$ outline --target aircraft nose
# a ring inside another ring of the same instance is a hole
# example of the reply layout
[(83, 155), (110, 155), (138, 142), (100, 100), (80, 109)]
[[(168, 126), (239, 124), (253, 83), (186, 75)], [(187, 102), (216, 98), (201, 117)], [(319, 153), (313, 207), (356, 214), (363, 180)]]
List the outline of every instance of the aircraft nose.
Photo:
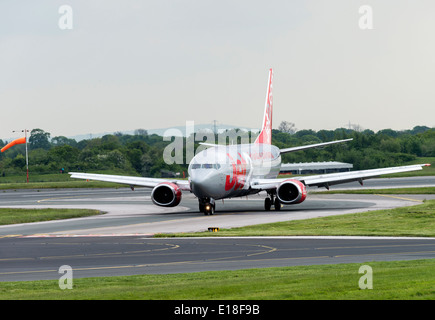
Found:
[(195, 174), (191, 179), (191, 188), (194, 194), (199, 197), (203, 197), (210, 196), (208, 191), (211, 187), (211, 185), (209, 181), (206, 176)]
[(217, 174), (213, 173), (204, 175), (200, 174), (194, 174), (191, 178), (191, 188), (193, 193), (198, 197), (207, 197), (216, 198), (217, 196), (218, 187), (217, 178)]

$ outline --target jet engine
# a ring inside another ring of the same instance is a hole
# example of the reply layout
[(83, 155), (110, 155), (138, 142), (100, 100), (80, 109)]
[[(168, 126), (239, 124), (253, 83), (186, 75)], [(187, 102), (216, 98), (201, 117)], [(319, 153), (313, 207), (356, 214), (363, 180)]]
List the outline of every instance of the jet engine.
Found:
[(278, 187), (276, 191), (276, 195), (280, 202), (284, 204), (295, 204), (303, 202), (306, 198), (307, 193), (306, 188), (304, 184), (298, 180), (293, 179), (289, 179), (282, 182)]
[(157, 206), (172, 207), (177, 206), (181, 200), (182, 194), (181, 190), (178, 185), (168, 182), (162, 182), (153, 188), (151, 194), (151, 198), (154, 204), (159, 205)]

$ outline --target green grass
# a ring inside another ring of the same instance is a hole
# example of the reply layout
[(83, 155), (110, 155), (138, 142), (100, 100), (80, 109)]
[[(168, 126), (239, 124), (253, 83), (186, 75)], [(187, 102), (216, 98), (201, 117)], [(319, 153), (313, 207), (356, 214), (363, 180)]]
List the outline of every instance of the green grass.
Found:
[(403, 165), (424, 164), (431, 164), (431, 166), (427, 167), (423, 167), (423, 169), (419, 171), (415, 171), (400, 173), (393, 174), (387, 175), (383, 175), (382, 178), (401, 177), (425, 176), (431, 176), (435, 175), (435, 157), (421, 157), (414, 160), (406, 163)]
[(29, 189), (50, 189), (73, 188), (115, 188), (126, 187), (126, 185), (117, 184), (115, 183), (95, 181), (90, 181), (71, 179), (71, 181), (44, 182), (14, 183), (0, 183), (0, 190), (6, 190)]
[[(435, 260), (418, 260), (414, 261), (380, 262), (370, 262), (354, 264), (320, 265), (225, 271), (215, 271), (195, 273), (129, 276), (73, 279), (73, 290), (59, 290), (58, 281), (0, 282), (0, 298), (13, 300), (22, 299), (57, 299), (130, 299), (156, 299), (169, 300), (173, 299), (216, 300), (223, 299), (227, 300), (268, 299), (282, 300), (359, 299), (365, 300), (392, 299), (435, 299)], [(373, 271), (373, 289), (360, 290), (358, 283), (361, 276), (358, 272), (361, 265), (369, 265)]]
[[(68, 173), (63, 174), (57, 173), (59, 174), (40, 174), (30, 175), (29, 182), (27, 184), (25, 175), (0, 177), (0, 190), (5, 190), (10, 189), (14, 190), (19, 189), (47, 189), (70, 188), (123, 188), (128, 187), (124, 184), (121, 184), (109, 182), (95, 181), (88, 181), (81, 179), (72, 179)], [(139, 176), (128, 172), (111, 171), (91, 171), (94, 173), (116, 175)], [(182, 177), (176, 179), (183, 180)]]
[(180, 233), (172, 234), (159, 234), (155, 237), (200, 236), (284, 236), (307, 235), (322, 235), (326, 236), (333, 235), (378, 236), (410, 236), (435, 237), (435, 200), (429, 200), (419, 205), (385, 210), (371, 211), (360, 213), (333, 216), (302, 220), (296, 220), (266, 224), (255, 225), (229, 229), (222, 229), (217, 232)]
[[(0, 177), (0, 189), (41, 189), (54, 188), (52, 189), (61, 188), (101, 188), (126, 187), (123, 185), (114, 183), (95, 181), (88, 181), (80, 179), (72, 179), (69, 174), (65, 173), (66, 174), (55, 173), (57, 174), (30, 174), (29, 183), (26, 182), (26, 174), (19, 175)], [(116, 174), (133, 175), (131, 174), (108, 171), (96, 172), (93, 173)]]
[(83, 209), (27, 209), (5, 208), (0, 208), (0, 225), (16, 224), (23, 223), (37, 222), (54, 220), (75, 218), (84, 217), (101, 214), (102, 212), (97, 210)]
[(0, 189), (4, 190), (9, 189), (46, 189), (69, 188), (100, 188), (121, 187), (125, 187), (125, 185), (96, 181), (88, 181), (80, 179), (74, 179), (70, 178), (70, 174), (40, 174), (30, 175), (29, 179), (29, 183), (26, 183), (26, 176), (12, 176), (0, 177)]
[[(63, 174), (57, 173), (55, 174), (30, 174), (29, 177), (29, 182), (59, 182), (71, 180), (70, 175), (65, 173)], [(17, 175), (8, 175), (0, 177), (0, 184), (19, 183), (26, 183), (26, 175), (24, 172), (23, 174)]]

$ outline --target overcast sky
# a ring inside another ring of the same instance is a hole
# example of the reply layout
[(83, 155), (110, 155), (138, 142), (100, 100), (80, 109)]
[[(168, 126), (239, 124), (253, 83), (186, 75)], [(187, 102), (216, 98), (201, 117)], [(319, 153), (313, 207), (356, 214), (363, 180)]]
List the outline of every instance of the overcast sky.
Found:
[[(182, 125), (186, 122), (231, 124), (247, 128), (261, 127), (269, 67), (274, 69), (273, 93), (274, 97), (273, 129), (283, 120), (295, 123), (297, 129), (331, 129), (348, 126), (349, 122), (374, 131), (387, 128), (398, 130), (412, 128), (417, 125), (435, 126), (435, 1), (390, 0), (266, 1), (187, 0), (181, 1), (103, 0), (45, 1), (1, 0), (0, 5), (0, 139), (13, 138), (12, 130), (40, 128), (55, 136), (169, 127)], [(367, 4), (373, 9), (373, 29), (361, 30), (359, 23), (362, 16), (358, 8)], [(59, 13), (59, 6), (67, 4), (73, 11), (72, 30), (61, 30), (59, 20), (66, 16)]]

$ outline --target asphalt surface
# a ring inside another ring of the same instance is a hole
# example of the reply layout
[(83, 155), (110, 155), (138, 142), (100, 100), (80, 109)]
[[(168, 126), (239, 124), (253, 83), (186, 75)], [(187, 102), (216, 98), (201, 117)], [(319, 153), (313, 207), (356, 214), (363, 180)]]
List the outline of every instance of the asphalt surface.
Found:
[[(434, 258), (435, 246), (433, 239), (349, 238), (247, 238), (221, 239), (217, 238), (201, 239), (151, 239), (150, 235), (160, 232), (182, 232), (206, 230), (210, 227), (226, 228), (252, 224), (350, 213), (419, 204), (423, 198), (432, 199), (434, 195), (398, 195), (390, 196), (368, 195), (334, 195), (310, 194), (304, 203), (292, 206), (284, 206), (281, 211), (263, 212), (263, 195), (252, 196), (247, 199), (234, 199), (218, 202), (215, 216), (205, 216), (198, 212), (197, 200), (191, 194), (184, 194), (180, 206), (168, 209), (154, 206), (149, 197), (150, 189), (138, 189), (133, 192), (127, 189), (28, 190), (6, 191), (0, 194), (0, 206), (7, 207), (95, 208), (107, 212), (103, 215), (85, 218), (7, 226), (0, 226), (0, 281), (12, 281), (46, 279), (59, 279), (59, 266), (68, 265), (74, 269), (74, 277), (104, 276), (155, 273), (195, 272), (209, 270), (227, 270), (245, 268), (391, 260)], [(421, 186), (435, 186), (435, 177), (367, 180), (365, 188)]]
[(87, 208), (101, 210), (106, 213), (102, 215), (84, 218), (34, 223), (6, 226), (0, 226), (0, 236), (15, 235), (102, 235), (150, 235), (158, 233), (190, 232), (205, 231), (209, 227), (230, 228), (248, 225), (317, 217), (399, 207), (420, 204), (422, 198), (430, 198), (430, 195), (422, 197), (417, 195), (407, 196), (349, 195), (328, 195), (316, 194), (310, 195), (306, 201), (300, 204), (288, 206), (283, 206), (281, 210), (265, 212), (263, 208), (264, 196), (256, 195), (246, 198), (231, 199), (216, 203), (216, 213), (212, 216), (205, 216), (198, 211), (198, 203), (192, 194), (183, 194), (182, 202), (179, 206), (172, 208), (157, 207), (151, 202), (148, 189), (137, 190), (133, 192), (129, 189), (116, 190), (65, 190), (23, 191), (11, 192), (0, 194), (10, 200), (1, 201), (2, 206), (26, 208)]
[(69, 238), (8, 238), (0, 239), (0, 281), (15, 281), (45, 279), (60, 279), (59, 268), (65, 265), (72, 267), (74, 278), (87, 277), (144, 274), (161, 274), (215, 270), (227, 270), (321, 264), (354, 263), (367, 263), (374, 261), (420, 259), (435, 258), (435, 239), (396, 239), (332, 238), (328, 237), (320, 238), (204, 238), (162, 239), (138, 237), (123, 237)]

